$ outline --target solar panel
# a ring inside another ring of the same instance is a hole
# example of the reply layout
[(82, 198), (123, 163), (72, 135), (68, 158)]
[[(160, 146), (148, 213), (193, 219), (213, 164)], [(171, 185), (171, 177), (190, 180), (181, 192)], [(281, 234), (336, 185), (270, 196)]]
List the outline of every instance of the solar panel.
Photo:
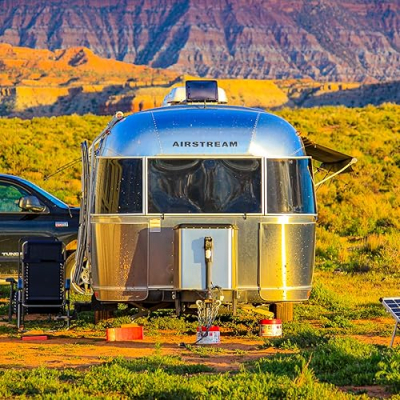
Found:
[(395, 320), (396, 321), (393, 333), (391, 342), (390, 347), (392, 347), (396, 333), (398, 323), (400, 322), (400, 297), (394, 297), (392, 298), (381, 298), (380, 300), (385, 308), (392, 316)]
[(383, 305), (390, 314), (394, 317), (397, 322), (400, 322), (400, 297), (396, 297), (398, 298), (382, 298), (381, 300)]

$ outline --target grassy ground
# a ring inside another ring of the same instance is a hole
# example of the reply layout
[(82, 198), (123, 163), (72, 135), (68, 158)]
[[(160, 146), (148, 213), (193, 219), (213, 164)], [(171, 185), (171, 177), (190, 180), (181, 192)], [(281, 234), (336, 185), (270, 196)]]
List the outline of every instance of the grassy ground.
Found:
[[(295, 320), (284, 325), (282, 338), (267, 339), (257, 337), (259, 316), (246, 313), (233, 317), (222, 311), (217, 322), (226, 336), (222, 336), (222, 343), (233, 337), (244, 340), (253, 339), (259, 349), (270, 349), (271, 353), (242, 362), (239, 369), (233, 367), (224, 373), (202, 361), (212, 356), (217, 361), (226, 358), (227, 350), (222, 346), (188, 346), (180, 352), (169, 355), (164, 351), (162, 339), (155, 342), (152, 354), (137, 358), (123, 357), (107, 358), (95, 365), (78, 368), (0, 368), (0, 398), (26, 397), (43, 398), (133, 398), (186, 399), (258, 398), (325, 399), (387, 397), (400, 398), (400, 346), (388, 347), (394, 323), (379, 302), (380, 296), (396, 296), (398, 288), (395, 279), (370, 273), (356, 274), (317, 272), (310, 302), (295, 307)], [(196, 328), (195, 317), (177, 318), (167, 311), (162, 311), (139, 321), (144, 327), (147, 336), (160, 337), (160, 332), (172, 331), (190, 340)], [(130, 321), (129, 312), (121, 307), (114, 319), (94, 325), (92, 313), (83, 313), (73, 322), (71, 330), (62, 335), (73, 337), (81, 332), (90, 332), (93, 337), (104, 337), (106, 328)], [(65, 329), (53, 323), (32, 321), (25, 325), (29, 334), (39, 328), (54, 331)], [(2, 327), (2, 338), (14, 338), (20, 335), (13, 326)], [(197, 363), (187, 361), (187, 352), (196, 357)], [(246, 354), (246, 350), (237, 348), (236, 354)], [(45, 352), (46, 348), (42, 343), (37, 345)], [(6, 306), (1, 309), (6, 314)]]

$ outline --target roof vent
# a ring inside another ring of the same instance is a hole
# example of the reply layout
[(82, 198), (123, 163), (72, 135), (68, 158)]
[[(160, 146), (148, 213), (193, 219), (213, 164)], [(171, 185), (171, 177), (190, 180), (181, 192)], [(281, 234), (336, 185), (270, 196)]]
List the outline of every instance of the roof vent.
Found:
[(192, 80), (190, 81), (186, 81), (185, 87), (179, 87), (173, 88), (169, 94), (164, 98), (163, 105), (166, 106), (170, 105), (194, 103), (207, 104), (213, 103), (220, 104), (227, 104), (227, 98), (224, 90), (218, 87), (216, 80)]

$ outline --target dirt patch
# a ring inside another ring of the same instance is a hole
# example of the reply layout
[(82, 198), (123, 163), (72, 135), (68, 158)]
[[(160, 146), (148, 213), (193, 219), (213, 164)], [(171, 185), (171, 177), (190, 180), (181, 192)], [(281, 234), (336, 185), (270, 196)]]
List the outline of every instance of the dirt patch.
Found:
[(339, 387), (340, 390), (347, 393), (359, 395), (363, 394), (367, 394), (369, 397), (376, 398), (389, 398), (393, 396), (393, 394), (389, 393), (385, 387), (379, 386), (346, 386), (344, 387)]
[[(130, 359), (148, 356), (156, 354), (180, 356), (186, 363), (198, 363), (210, 366), (219, 372), (238, 370), (243, 363), (250, 361), (254, 361), (266, 356), (279, 353), (287, 353), (288, 351), (272, 348), (262, 349), (263, 339), (255, 337), (251, 338), (230, 336), (221, 331), (221, 344), (194, 346), (196, 339), (195, 335), (178, 335), (173, 331), (160, 331), (156, 336), (147, 336), (145, 331), (143, 340), (119, 342), (106, 342), (105, 333), (97, 331), (72, 330), (51, 331), (31, 330), (26, 334), (33, 335), (46, 335), (49, 339), (34, 341), (23, 341), (20, 334), (15, 331), (14, 337), (5, 334), (0, 337), (0, 368), (34, 368), (40, 366), (44, 366), (52, 368), (84, 368), (102, 363), (108, 360), (119, 356)], [(372, 335), (354, 335), (353, 337), (362, 342), (383, 345), (389, 345), (391, 338)], [(384, 325), (388, 324), (391, 320), (386, 318), (374, 322)], [(3, 326), (8, 324), (0, 322)]]
[[(214, 368), (222, 372), (238, 369), (243, 362), (255, 360), (279, 352), (285, 352), (275, 349), (261, 349), (262, 339), (252, 339), (222, 336), (220, 344), (196, 346), (192, 346), (196, 339), (194, 335), (177, 335), (170, 332), (161, 332), (156, 336), (146, 337), (142, 340), (121, 342), (108, 342), (103, 338), (96, 338), (90, 337), (92, 332), (79, 333), (80, 337), (73, 337), (76, 333), (69, 331), (48, 334), (44, 331), (30, 331), (28, 335), (45, 335), (49, 338), (45, 340), (24, 341), (20, 338), (0, 337), (0, 368), (34, 368), (40, 366), (55, 368), (83, 368), (102, 363), (109, 359), (120, 356), (129, 359), (147, 356), (156, 354), (180, 356), (187, 363), (200, 363)], [(181, 346), (185, 342), (189, 347)]]

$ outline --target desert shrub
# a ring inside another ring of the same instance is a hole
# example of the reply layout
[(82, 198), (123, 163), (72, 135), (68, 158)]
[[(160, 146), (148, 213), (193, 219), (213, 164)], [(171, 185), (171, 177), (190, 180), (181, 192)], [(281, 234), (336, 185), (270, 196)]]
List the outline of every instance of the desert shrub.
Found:
[(378, 364), (379, 371), (376, 374), (377, 383), (384, 385), (390, 386), (392, 390), (396, 393), (400, 393), (400, 351), (399, 347), (389, 351), (384, 355), (382, 359)]
[(340, 297), (334, 292), (328, 289), (321, 283), (316, 283), (313, 287), (310, 298), (310, 302), (313, 304), (317, 304), (323, 306), (327, 310), (335, 312), (339, 312), (348, 311), (351, 307), (350, 303), (345, 299)]
[(337, 337), (330, 339), (327, 343), (316, 348), (310, 355), (311, 359), (310, 363), (310, 367), (314, 370), (316, 377), (322, 381), (333, 383), (336, 385), (372, 385), (377, 383), (376, 375), (380, 369), (379, 364), (382, 360), (386, 350), (381, 350), (376, 346), (361, 343), (351, 338), (344, 338)]
[(290, 324), (285, 324), (284, 329), (283, 336), (279, 338), (265, 339), (262, 347), (267, 348), (271, 346), (282, 349), (289, 350), (297, 350), (316, 347), (327, 342), (329, 337), (326, 332), (305, 323), (292, 323)]

